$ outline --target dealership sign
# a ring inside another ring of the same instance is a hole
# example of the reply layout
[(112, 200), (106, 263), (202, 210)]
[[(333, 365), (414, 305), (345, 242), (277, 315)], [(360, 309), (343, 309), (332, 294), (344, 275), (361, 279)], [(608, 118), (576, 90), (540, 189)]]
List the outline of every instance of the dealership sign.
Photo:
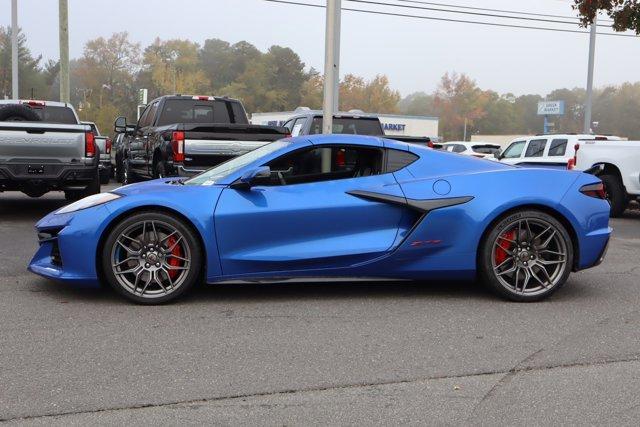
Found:
[(563, 115), (565, 112), (565, 101), (542, 101), (538, 103), (538, 115)]
[(389, 131), (404, 132), (406, 126), (405, 124), (393, 123), (385, 123), (384, 122), (383, 127), (385, 131)]

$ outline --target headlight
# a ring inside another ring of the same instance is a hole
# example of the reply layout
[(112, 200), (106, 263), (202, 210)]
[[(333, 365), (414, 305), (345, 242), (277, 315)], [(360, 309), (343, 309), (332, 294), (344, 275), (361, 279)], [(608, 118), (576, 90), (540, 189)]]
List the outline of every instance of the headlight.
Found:
[(89, 196), (68, 205), (55, 212), (57, 214), (63, 214), (73, 212), (103, 204), (117, 199), (123, 196), (115, 193), (106, 192), (108, 193), (102, 193)]

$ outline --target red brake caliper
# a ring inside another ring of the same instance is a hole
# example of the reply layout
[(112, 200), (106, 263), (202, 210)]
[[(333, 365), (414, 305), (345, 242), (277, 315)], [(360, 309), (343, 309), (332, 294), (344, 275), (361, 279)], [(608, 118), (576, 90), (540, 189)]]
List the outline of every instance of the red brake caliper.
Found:
[[(176, 240), (172, 235), (167, 241), (167, 247), (171, 248), (171, 247), (175, 245), (171, 253), (173, 255), (179, 257), (183, 257), (182, 251), (180, 245), (176, 245)], [(182, 263), (180, 259), (173, 257), (169, 257), (168, 264), (173, 267), (179, 267)], [(169, 275), (172, 280), (179, 274), (179, 270), (169, 270)]]
[[(499, 265), (507, 259), (508, 255), (507, 251), (510, 251), (513, 245), (514, 244), (504, 240), (500, 239), (500, 240), (495, 250), (495, 258), (496, 266)], [(516, 234), (516, 230), (512, 230), (506, 232), (501, 235), (502, 238), (510, 240), (515, 240)]]

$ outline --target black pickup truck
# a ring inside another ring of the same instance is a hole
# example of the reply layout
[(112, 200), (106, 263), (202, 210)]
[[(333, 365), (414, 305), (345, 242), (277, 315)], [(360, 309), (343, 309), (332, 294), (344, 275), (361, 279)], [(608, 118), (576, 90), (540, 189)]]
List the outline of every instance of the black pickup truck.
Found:
[(125, 132), (127, 138), (123, 176), (125, 184), (145, 178), (156, 178), (168, 176), (192, 176), (227, 160), (279, 139), (289, 136), (289, 130), (283, 127), (250, 125), (245, 110), (240, 101), (224, 97), (172, 95), (158, 98), (152, 101), (146, 108), (135, 126), (127, 125), (126, 117), (118, 117), (115, 122), (115, 132)]
[[(429, 137), (413, 136), (386, 135), (382, 125), (378, 117), (374, 115), (364, 113), (340, 112), (333, 116), (333, 134), (350, 134), (382, 137), (409, 143), (423, 145), (433, 148), (441, 148), (441, 144), (434, 144)], [(314, 111), (308, 111), (292, 117), (282, 125), (291, 131), (292, 136), (309, 135), (318, 134), (322, 133), (323, 121), (323, 117), (321, 113)]]

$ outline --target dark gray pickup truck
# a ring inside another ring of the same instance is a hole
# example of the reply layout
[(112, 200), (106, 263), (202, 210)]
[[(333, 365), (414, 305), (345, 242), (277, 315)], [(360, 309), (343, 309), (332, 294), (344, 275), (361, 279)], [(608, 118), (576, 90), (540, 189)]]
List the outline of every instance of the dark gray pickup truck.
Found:
[(73, 107), (66, 103), (43, 101), (0, 100), (0, 191), (20, 191), (32, 197), (39, 197), (50, 191), (64, 191), (66, 199), (73, 200), (100, 192), (98, 165), (99, 153), (90, 126), (81, 124)]
[(128, 183), (147, 178), (156, 178), (168, 176), (192, 176), (232, 158), (246, 153), (271, 142), (289, 136), (289, 131), (284, 127), (250, 125), (245, 110), (240, 101), (225, 97), (203, 96), (171, 95), (155, 99), (146, 108), (135, 126), (128, 125), (125, 117), (117, 117), (115, 125), (115, 132), (124, 132), (127, 136), (124, 164), (124, 182)]

